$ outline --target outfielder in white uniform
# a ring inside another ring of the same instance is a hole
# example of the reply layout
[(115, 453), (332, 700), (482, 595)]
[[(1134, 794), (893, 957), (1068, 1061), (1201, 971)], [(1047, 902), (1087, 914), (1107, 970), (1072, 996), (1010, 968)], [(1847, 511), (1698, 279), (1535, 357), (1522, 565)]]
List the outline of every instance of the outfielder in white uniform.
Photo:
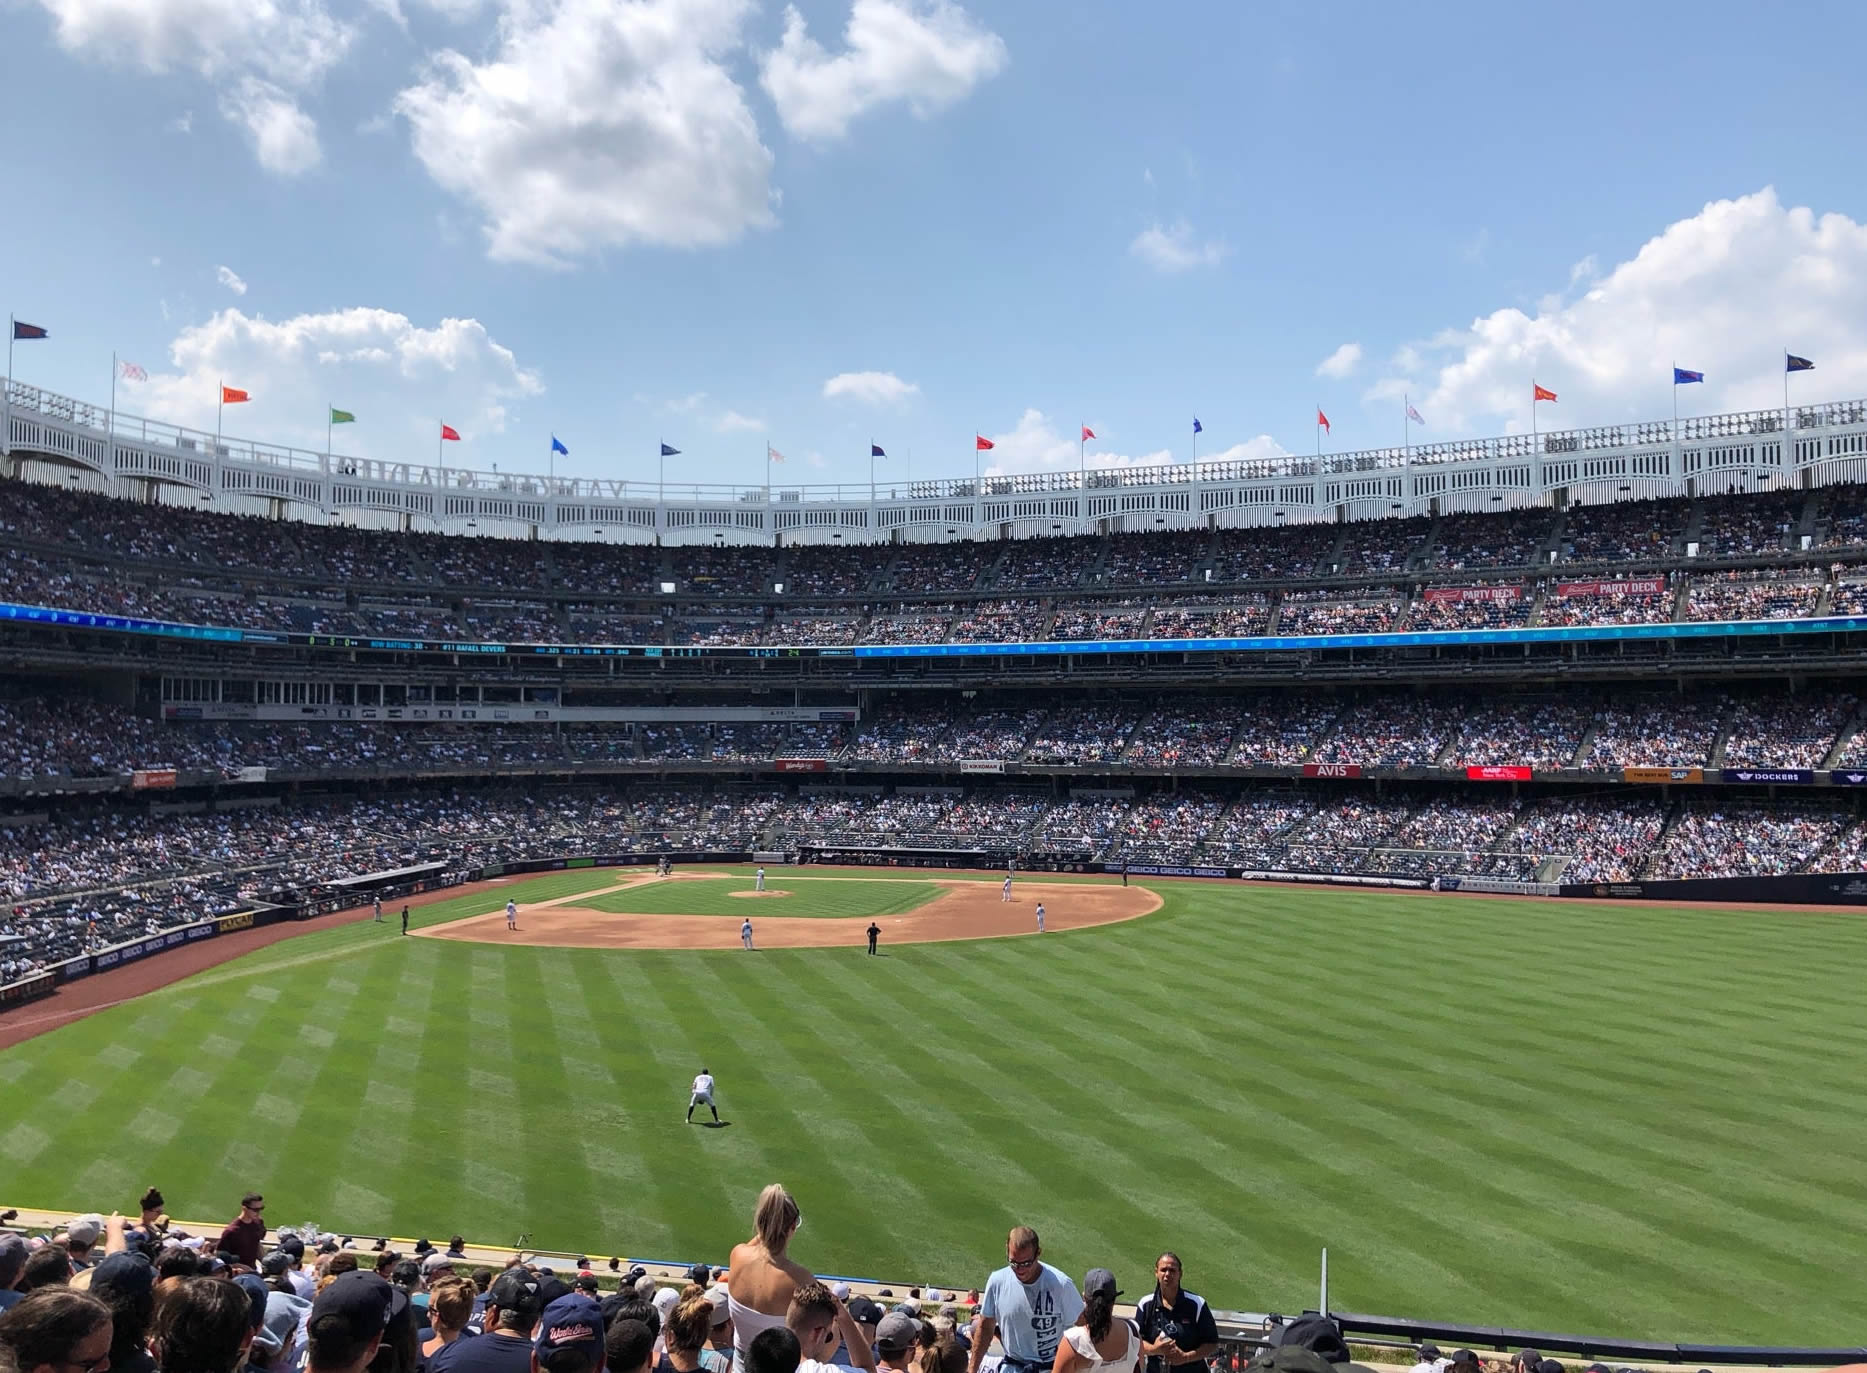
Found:
[(1037, 927), (1037, 932), (1041, 933), (1045, 931), (1045, 912), (1042, 902), (1037, 904), (1035, 911)]
[(712, 1113), (713, 1121), (718, 1124), (720, 1119), (713, 1097), (715, 1081), (704, 1066), (692, 1082), (690, 1101), (686, 1115), (686, 1123), (691, 1123), (691, 1117), (696, 1106), (704, 1103)]
[(759, 867), (756, 872), (755, 891), (762, 892), (765, 890), (765, 879), (766, 875), (764, 867)]
[(742, 944), (745, 949), (754, 950), (753, 933), (753, 927), (749, 917), (742, 922), (741, 934)]
[(516, 922), (518, 913), (515, 900), (509, 898), (505, 908), (506, 927), (509, 931), (518, 929)]
[(1012, 899), (1012, 878), (1009, 873), (1002, 882), (1001, 897), (1001, 902), (1010, 902)]

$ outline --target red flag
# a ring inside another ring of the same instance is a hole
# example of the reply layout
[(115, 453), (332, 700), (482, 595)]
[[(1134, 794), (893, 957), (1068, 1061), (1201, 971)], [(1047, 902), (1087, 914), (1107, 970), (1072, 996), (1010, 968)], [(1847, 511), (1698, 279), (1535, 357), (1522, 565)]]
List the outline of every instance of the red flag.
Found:
[(228, 404), (247, 403), (250, 399), (248, 392), (244, 390), (228, 387), (223, 384), (221, 388), (221, 404)]
[(995, 446), (993, 442), (985, 437), (976, 435), (976, 447), (977, 451), (985, 451), (992, 450)]
[(1318, 408), (1316, 422), (1324, 430), (1332, 433), (1330, 422), (1325, 413)]
[(1533, 383), (1533, 403), (1540, 401), (1557, 402), (1557, 394), (1543, 387), (1538, 384)]
[(461, 437), (458, 431), (444, 423), (441, 426), (440, 436), (442, 440), (459, 441)]
[(1096, 438), (1094, 431), (1084, 424), (1081, 433), (1082, 442), (1086, 442)]

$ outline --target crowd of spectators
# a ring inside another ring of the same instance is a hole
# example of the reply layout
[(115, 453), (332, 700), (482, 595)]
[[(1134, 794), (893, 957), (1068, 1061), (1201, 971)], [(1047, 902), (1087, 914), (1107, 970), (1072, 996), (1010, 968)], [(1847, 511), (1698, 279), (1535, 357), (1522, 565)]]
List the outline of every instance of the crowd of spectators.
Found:
[(1770, 805), (1719, 800), (1694, 800), (1687, 803), (1649, 861), (1646, 876), (1653, 878), (1775, 876), (1797, 871), (1836, 839), (1853, 814), (1838, 804), (1780, 802)]
[(1570, 767), (1591, 722), (1591, 711), (1571, 701), (1559, 699), (1538, 699), (1521, 701), (1496, 701), (1465, 711), (1455, 746), (1444, 762), (1450, 767), (1525, 765), (1541, 771)]
[(1404, 626), (1407, 630), (1430, 631), (1517, 628), (1528, 623), (1534, 600), (1527, 594), (1520, 594), (1514, 599), (1428, 599), (1423, 597), (1410, 604)]
[(1466, 712), (1464, 703), (1455, 698), (1421, 695), (1392, 695), (1360, 699), (1343, 712), (1330, 734), (1305, 761), (1408, 768), (1432, 767), (1459, 731)]
[(1442, 517), (1428, 550), (1431, 566), (1448, 570), (1530, 566), (1547, 561), (1544, 553), (1553, 535), (1555, 511), (1537, 508), (1494, 514), (1459, 513)]
[(1211, 556), (1213, 536), (1205, 529), (1138, 533), (1123, 533), (1109, 536), (1103, 560), (1095, 575), (1095, 582), (1111, 587), (1171, 585), (1193, 581)]
[(1046, 636), (1052, 640), (1111, 640), (1139, 638), (1147, 617), (1150, 603), (1141, 597), (1116, 601), (1063, 602), (1059, 604)]
[(1406, 612), (1405, 597), (1395, 590), (1389, 589), (1383, 593), (1368, 592), (1290, 591), (1282, 596), (1275, 632), (1282, 635), (1381, 633), (1399, 629)]
[(1700, 555), (1708, 557), (1747, 557), (1791, 548), (1796, 524), (1807, 501), (1807, 493), (1800, 490), (1708, 497), (1701, 503), (1702, 517), (1699, 529)]
[(1060, 706), (1034, 734), (1025, 756), (1031, 762), (1081, 766), (1114, 762), (1120, 758), (1141, 712), (1138, 707), (1109, 704), (1078, 704)]
[(1675, 588), (1668, 582), (1652, 592), (1625, 590), (1564, 595), (1553, 589), (1557, 582), (1547, 591), (1538, 614), (1537, 623), (1542, 626), (1637, 624), (1671, 621)]
[(1644, 500), (1572, 507), (1568, 510), (1561, 543), (1564, 560), (1574, 562), (1649, 562), (1670, 557), (1688, 514), (1688, 503), (1676, 500)]
[(1596, 714), (1594, 739), (1577, 765), (1593, 769), (1610, 770), (1642, 766), (1685, 767), (1706, 765), (1718, 737), (1728, 708), (1724, 697), (1671, 696), (1640, 698), (1623, 696), (1603, 702)]
[(1853, 720), (1861, 706), (1859, 700), (1849, 692), (1812, 692), (1738, 699), (1732, 708), (1722, 760), (1723, 765), (1738, 767), (1791, 768), (1815, 768), (1823, 766), (1843, 727)]
[(1825, 585), (1819, 580), (1786, 578), (1778, 575), (1757, 577), (1731, 574), (1723, 577), (1699, 577), (1694, 579), (1688, 591), (1686, 618), (1695, 621), (1761, 620), (1808, 617), (1814, 615)]
[(1149, 637), (1157, 639), (1242, 637), (1265, 634), (1269, 627), (1271, 597), (1263, 593), (1238, 593), (1230, 595), (1182, 595), (1156, 607), (1148, 631)]
[(1210, 767), (1222, 765), (1228, 755), (1234, 734), (1240, 722), (1240, 713), (1235, 702), (1206, 699), (1165, 706), (1146, 715), (1135, 729), (1124, 760), (1130, 765), (1140, 767)]
[(1411, 518), (1362, 521), (1344, 526), (1344, 534), (1335, 558), (1335, 569), (1341, 575), (1358, 575), (1396, 572), (1406, 569), (1425, 540), (1432, 526), (1432, 521), (1424, 516)]

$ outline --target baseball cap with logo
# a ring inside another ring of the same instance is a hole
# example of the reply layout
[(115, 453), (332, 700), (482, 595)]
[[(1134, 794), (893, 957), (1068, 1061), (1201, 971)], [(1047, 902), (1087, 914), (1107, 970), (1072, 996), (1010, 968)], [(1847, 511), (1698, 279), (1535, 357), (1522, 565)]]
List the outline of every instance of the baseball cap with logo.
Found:
[(312, 1306), (308, 1329), (314, 1339), (318, 1337), (321, 1326), (334, 1325), (353, 1341), (361, 1343), (382, 1334), (392, 1314), (392, 1288), (388, 1282), (373, 1272), (353, 1270), (339, 1275), (319, 1292)]
[(729, 1298), (728, 1289), (722, 1284), (716, 1284), (707, 1291), (706, 1296), (712, 1308), (710, 1324), (714, 1327), (724, 1324), (730, 1315)]
[(878, 1325), (884, 1314), (880, 1306), (868, 1297), (858, 1294), (849, 1299), (847, 1306), (850, 1316), (860, 1325)]
[(488, 1290), (487, 1299), (489, 1305), (535, 1319), (543, 1307), (541, 1279), (522, 1267), (515, 1266), (506, 1270), (495, 1279)]
[(91, 1213), (79, 1217), (73, 1220), (66, 1230), (71, 1243), (81, 1246), (88, 1246), (95, 1243), (103, 1232), (105, 1224), (101, 1215)]
[(451, 1269), (456, 1261), (444, 1252), (436, 1250), (428, 1253), (422, 1261), (422, 1270), (425, 1275), (433, 1274), (444, 1269)]
[(596, 1303), (580, 1293), (560, 1297), (545, 1308), (532, 1343), (539, 1366), (552, 1366), (551, 1356), (562, 1351), (575, 1351), (582, 1354), (587, 1365), (592, 1367), (601, 1359), (604, 1352), (605, 1325), (601, 1311)]

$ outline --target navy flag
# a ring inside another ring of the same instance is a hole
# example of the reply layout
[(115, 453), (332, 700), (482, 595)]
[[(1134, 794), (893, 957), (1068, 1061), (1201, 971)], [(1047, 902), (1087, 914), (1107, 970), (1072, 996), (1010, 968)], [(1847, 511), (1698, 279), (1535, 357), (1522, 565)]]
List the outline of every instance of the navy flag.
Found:
[(663, 457), (679, 455), (681, 451), (663, 442), (660, 446), (660, 456)]
[(569, 455), (569, 450), (554, 434), (551, 439), (551, 453), (556, 454)]
[(12, 338), (19, 341), (48, 339), (49, 335), (46, 328), (14, 320), (12, 327)]
[(1203, 432), (1203, 427), (1197, 417), (1193, 418), (1192, 430), (1195, 435)]
[(887, 455), (881, 446), (871, 443), (871, 458), (885, 458)]
[(1688, 370), (1673, 366), (1673, 381), (1675, 385), (1699, 383), (1704, 382), (1704, 373), (1697, 371)]
[(1815, 365), (1812, 361), (1806, 358), (1791, 354), (1786, 354), (1786, 372), (1813, 370)]

